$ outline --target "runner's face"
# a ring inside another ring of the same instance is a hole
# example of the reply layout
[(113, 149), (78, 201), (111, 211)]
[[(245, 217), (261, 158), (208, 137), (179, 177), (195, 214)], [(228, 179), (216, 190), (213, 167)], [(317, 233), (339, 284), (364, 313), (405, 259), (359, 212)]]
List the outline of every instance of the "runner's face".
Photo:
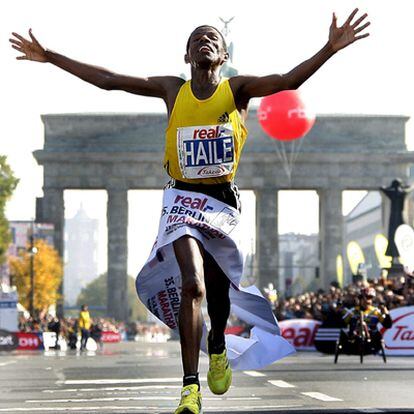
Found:
[(366, 308), (367, 306), (371, 306), (373, 302), (373, 298), (370, 296), (363, 296), (361, 299), (361, 303), (362, 307)]
[(209, 27), (202, 27), (195, 30), (191, 35), (188, 49), (186, 57), (186, 62), (196, 66), (197, 67), (209, 67), (215, 64), (221, 65), (227, 60), (228, 56), (227, 51), (226, 53), (221, 35), (213, 28)]

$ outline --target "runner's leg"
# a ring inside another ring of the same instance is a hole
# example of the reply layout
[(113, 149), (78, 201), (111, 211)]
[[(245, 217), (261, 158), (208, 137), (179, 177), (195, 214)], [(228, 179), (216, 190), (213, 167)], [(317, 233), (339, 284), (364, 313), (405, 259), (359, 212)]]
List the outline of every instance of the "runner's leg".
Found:
[[(214, 353), (220, 353), (224, 351), (225, 341), (224, 333), (230, 313), (230, 304), (229, 293), (230, 281), (211, 255), (205, 251), (204, 269), (207, 303), (207, 307), (211, 322), (210, 342), (209, 347), (213, 346)], [(210, 353), (213, 349), (209, 349)]]
[(181, 301), (179, 313), (179, 325), (182, 359), (184, 376), (197, 375), (198, 369), (201, 337), (202, 335), (202, 321), (201, 306), (205, 293), (203, 262), (203, 249), (197, 240), (190, 236), (183, 236), (173, 243), (176, 258), (181, 271), (182, 283)]

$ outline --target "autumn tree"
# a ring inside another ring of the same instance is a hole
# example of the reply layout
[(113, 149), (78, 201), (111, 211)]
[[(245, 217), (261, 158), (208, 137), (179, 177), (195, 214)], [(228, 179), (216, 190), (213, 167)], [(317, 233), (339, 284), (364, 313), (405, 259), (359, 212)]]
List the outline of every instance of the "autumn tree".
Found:
[(4, 263), (6, 259), (6, 253), (9, 245), (11, 241), (11, 237), (9, 229), (9, 225), (5, 215), (5, 209), (6, 203), (11, 196), (18, 183), (18, 179), (14, 177), (13, 172), (7, 162), (6, 156), (0, 156), (0, 265)]
[[(106, 308), (107, 304), (107, 274), (104, 273), (93, 280), (82, 289), (77, 299), (77, 306), (81, 306), (83, 304), (88, 304), (89, 307), (93, 306)], [(127, 278), (127, 300), (129, 312), (129, 320), (133, 321), (140, 320), (145, 321), (147, 318), (147, 311), (144, 305), (139, 301), (135, 287), (135, 279), (129, 275)], [(106, 316), (106, 312), (100, 311), (93, 311), (92, 317)]]
[[(37, 251), (34, 255), (33, 263), (34, 285), (34, 309), (36, 314), (47, 309), (52, 305), (56, 304), (59, 297), (58, 289), (61, 283), (63, 274), (63, 269), (62, 262), (56, 249), (43, 240), (39, 239), (34, 241), (34, 246)], [(19, 251), (19, 257), (10, 257), (10, 274), (12, 282), (17, 288), (20, 303), (27, 309), (30, 307), (31, 285), (31, 266), (30, 249)]]

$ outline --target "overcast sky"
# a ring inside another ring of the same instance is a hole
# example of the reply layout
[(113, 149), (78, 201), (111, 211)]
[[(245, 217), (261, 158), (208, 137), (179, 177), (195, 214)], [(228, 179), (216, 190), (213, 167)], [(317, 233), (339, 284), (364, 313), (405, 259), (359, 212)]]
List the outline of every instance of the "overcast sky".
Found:
[[(34, 198), (42, 195), (42, 170), (32, 157), (32, 151), (43, 147), (43, 127), (39, 115), (49, 113), (88, 112), (165, 112), (164, 104), (159, 100), (131, 95), (121, 92), (106, 92), (85, 83), (51, 65), (14, 60), (17, 52), (9, 47), (8, 39), (13, 30), (25, 35), (30, 27), (44, 46), (79, 60), (100, 65), (119, 72), (140, 76), (190, 74), (183, 60), (186, 41), (193, 28), (201, 24), (212, 24), (221, 29), (222, 24), (217, 17), (228, 19), (234, 16), (230, 37), (235, 43), (234, 63), (240, 73), (261, 75), (287, 71), (319, 50), (327, 39), (332, 12), (336, 11), (340, 24), (356, 6), (369, 13), (371, 36), (347, 48), (334, 57), (300, 88), (306, 102), (316, 113), (414, 114), (414, 92), (412, 48), (414, 33), (412, 2), (404, 0), (385, 1), (381, 0), (342, 1), (336, 0), (257, 0), (253, 2), (211, 0), (207, 2), (154, 0), (147, 2), (125, 0), (109, 1), (104, 0), (36, 1), (0, 2), (0, 57), (2, 84), (0, 96), (2, 106), (0, 153), (6, 154), (15, 173), (21, 180), (13, 198), (6, 209), (9, 219), (29, 219), (34, 216)], [(317, 211), (309, 217), (298, 211), (293, 211), (287, 197), (280, 209), (290, 205), (290, 213), (283, 221), (281, 230), (296, 230), (295, 225), (306, 233), (317, 230)], [(68, 213), (78, 207), (78, 198), (66, 196)], [(412, 134), (410, 125), (407, 136), (411, 148)]]

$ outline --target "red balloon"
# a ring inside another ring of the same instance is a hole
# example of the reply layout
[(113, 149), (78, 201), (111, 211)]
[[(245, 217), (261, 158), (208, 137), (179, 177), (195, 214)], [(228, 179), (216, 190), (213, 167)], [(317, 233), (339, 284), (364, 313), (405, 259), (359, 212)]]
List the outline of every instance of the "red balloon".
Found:
[(284, 141), (294, 140), (303, 137), (311, 129), (315, 121), (315, 115), (307, 112), (305, 105), (301, 98), (297, 90), (287, 90), (262, 98), (257, 114), (260, 123), (263, 130), (272, 138)]

